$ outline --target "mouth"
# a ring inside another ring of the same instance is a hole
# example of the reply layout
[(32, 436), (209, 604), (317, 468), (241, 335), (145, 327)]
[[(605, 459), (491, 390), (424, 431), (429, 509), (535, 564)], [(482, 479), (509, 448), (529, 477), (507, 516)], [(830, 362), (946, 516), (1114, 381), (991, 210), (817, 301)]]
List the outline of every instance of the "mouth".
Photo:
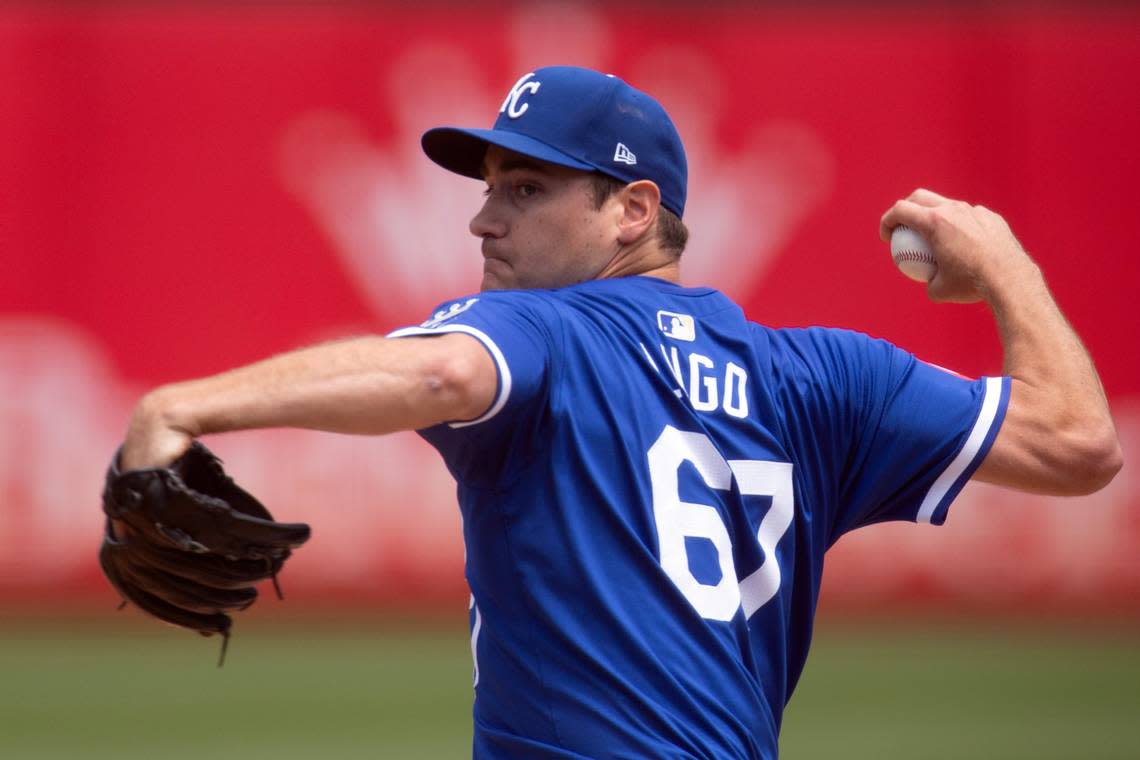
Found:
[(488, 239), (484, 239), (481, 245), (481, 250), (482, 254), (485, 259), (495, 259), (503, 261), (506, 260), (492, 240)]
[(483, 269), (484, 274), (494, 273), (499, 274), (508, 272), (511, 269), (509, 263), (504, 259), (496, 257), (485, 257)]
[(490, 241), (485, 240), (482, 246), (481, 250), (484, 260), (484, 271), (487, 272), (493, 271), (504, 272), (512, 269), (508, 256)]
[(508, 286), (513, 280), (513, 268), (507, 259), (495, 248), (484, 243), (482, 247), (482, 253), (484, 258), (483, 267), (483, 278), (481, 290), (501, 289)]

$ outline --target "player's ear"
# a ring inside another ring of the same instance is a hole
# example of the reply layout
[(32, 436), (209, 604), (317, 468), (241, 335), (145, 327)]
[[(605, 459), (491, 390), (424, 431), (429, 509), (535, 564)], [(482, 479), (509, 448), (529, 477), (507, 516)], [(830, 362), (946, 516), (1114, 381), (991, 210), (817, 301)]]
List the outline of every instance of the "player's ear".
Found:
[(660, 190), (654, 182), (647, 180), (640, 180), (627, 185), (621, 190), (622, 215), (618, 222), (619, 229), (618, 240), (623, 244), (631, 244), (654, 232), (660, 206)]

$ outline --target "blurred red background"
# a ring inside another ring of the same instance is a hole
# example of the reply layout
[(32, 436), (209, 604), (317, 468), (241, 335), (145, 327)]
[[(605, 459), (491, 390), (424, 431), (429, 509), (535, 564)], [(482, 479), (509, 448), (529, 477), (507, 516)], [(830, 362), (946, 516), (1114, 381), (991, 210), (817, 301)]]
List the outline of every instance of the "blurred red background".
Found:
[[(1000, 372), (1001, 350), (985, 308), (932, 305), (919, 287), (898, 275), (877, 235), (878, 217), (892, 201), (920, 185), (1000, 210), (1044, 269), (1057, 298), (1098, 362), (1124, 441), (1128, 465), (1108, 490), (1087, 499), (1041, 499), (974, 485), (966, 490), (945, 527), (883, 526), (844, 538), (830, 558), (825, 607), (854, 610), (882, 603), (1057, 612), (1140, 613), (1140, 524), (1135, 493), (1140, 407), (1134, 288), (1140, 274), (1136, 177), (1140, 171), (1140, 11), (1126, 5), (847, 6), (638, 5), (612, 10), (590, 5), (436, 3), (428, 6), (109, 6), (0, 8), (0, 608), (21, 609), (32, 598), (113, 600), (96, 567), (101, 474), (137, 396), (155, 384), (213, 372), (320, 339), (420, 322), (437, 302), (476, 289), (481, 261), (465, 225), (480, 202), (481, 184), (443, 173), (419, 154), (418, 134), (441, 123), (488, 125), (517, 76), (540, 65), (571, 62), (612, 72), (657, 95), (677, 121), (689, 153), (691, 247), (684, 257), (687, 282), (717, 285), (741, 301), (753, 319), (773, 325), (836, 324), (883, 336), (933, 362), (973, 375)], [(282, 518), (310, 520), (316, 537), (292, 563), (288, 581), (302, 596), (348, 598), (368, 604), (455, 603), (463, 600), (462, 551), (451, 483), (432, 451), (412, 435), (359, 439), (300, 432), (257, 432), (211, 440), (230, 468)]]

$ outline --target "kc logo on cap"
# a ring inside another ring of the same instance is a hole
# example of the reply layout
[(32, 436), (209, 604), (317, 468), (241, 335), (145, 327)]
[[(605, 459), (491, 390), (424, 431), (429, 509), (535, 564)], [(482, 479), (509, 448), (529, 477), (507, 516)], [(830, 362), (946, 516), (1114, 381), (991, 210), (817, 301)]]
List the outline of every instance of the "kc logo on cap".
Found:
[(499, 113), (506, 112), (510, 118), (516, 119), (522, 116), (529, 107), (529, 103), (518, 103), (524, 94), (536, 94), (542, 83), (538, 81), (529, 81), (536, 73), (530, 72), (521, 77), (510, 90), (501, 107)]

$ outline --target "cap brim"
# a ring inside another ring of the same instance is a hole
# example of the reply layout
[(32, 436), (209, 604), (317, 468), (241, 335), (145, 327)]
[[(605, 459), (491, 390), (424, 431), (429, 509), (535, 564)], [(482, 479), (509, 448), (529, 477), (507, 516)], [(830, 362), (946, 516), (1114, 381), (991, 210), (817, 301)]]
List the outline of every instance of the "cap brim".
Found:
[(483, 163), (487, 147), (493, 145), (539, 160), (584, 171), (593, 171), (597, 168), (531, 137), (506, 130), (468, 129), (452, 127), (440, 127), (426, 131), (421, 139), (421, 145), (426, 155), (434, 162), (448, 170), (461, 175), (478, 179), (483, 178)]

